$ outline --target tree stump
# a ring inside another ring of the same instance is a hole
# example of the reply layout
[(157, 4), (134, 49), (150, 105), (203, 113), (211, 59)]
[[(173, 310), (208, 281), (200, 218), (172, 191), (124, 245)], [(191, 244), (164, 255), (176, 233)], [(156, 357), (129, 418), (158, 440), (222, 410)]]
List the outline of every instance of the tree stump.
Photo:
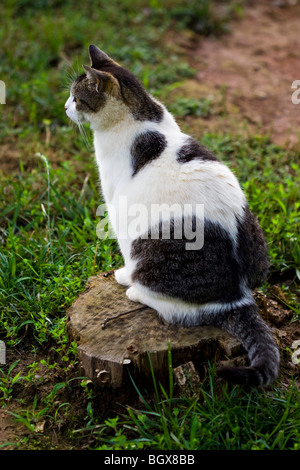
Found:
[(67, 314), (67, 325), (70, 338), (77, 340), (79, 359), (83, 374), (94, 382), (95, 388), (118, 389), (125, 389), (128, 385), (132, 386), (130, 376), (138, 387), (145, 388), (153, 383), (151, 367), (154, 373), (156, 381), (165, 384), (169, 382), (169, 370), (168, 351), (171, 350), (172, 364), (174, 368), (192, 361), (197, 371), (203, 373), (205, 363), (239, 354), (240, 344), (220, 329), (212, 327), (200, 326), (186, 328), (181, 326), (167, 324), (160, 319), (155, 311), (143, 305), (130, 301), (125, 294), (126, 288), (117, 283), (112, 272), (100, 274), (89, 279), (87, 289), (74, 302)]

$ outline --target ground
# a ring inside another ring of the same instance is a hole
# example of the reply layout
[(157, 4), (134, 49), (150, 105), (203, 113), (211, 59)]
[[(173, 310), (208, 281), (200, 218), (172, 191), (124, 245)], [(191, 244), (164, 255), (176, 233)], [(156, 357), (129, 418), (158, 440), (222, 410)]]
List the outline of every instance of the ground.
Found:
[[(300, 44), (299, 25), (300, 3), (286, 7), (278, 7), (271, 1), (254, 1), (252, 6), (245, 6), (241, 18), (234, 19), (230, 28), (230, 33), (217, 38), (213, 37), (200, 38), (195, 34), (188, 31), (176, 39), (185, 51), (190, 63), (197, 71), (197, 76), (193, 79), (188, 80), (176, 89), (176, 94), (197, 98), (213, 97), (212, 112), (208, 118), (185, 118), (186, 129), (191, 133), (196, 129), (199, 136), (199, 128), (206, 132), (210, 130), (250, 132), (254, 129), (256, 133), (268, 134), (273, 142), (287, 147), (298, 142), (300, 125), (300, 106), (292, 103), (292, 82), (300, 78), (300, 63), (299, 56)], [(298, 322), (290, 323), (291, 313), (286, 307), (280, 288), (275, 286), (272, 298), (266, 299), (261, 293), (257, 293), (257, 299), (264, 315), (274, 329), (275, 335), (280, 345), (283, 361), (282, 374), (281, 378), (283, 385), (287, 385), (293, 373), (297, 378), (297, 366), (292, 363), (290, 349), (294, 340), (300, 339), (300, 327)], [(16, 436), (25, 435), (24, 427), (15, 423), (7, 411), (0, 412), (0, 444), (14, 441)], [(0, 164), (8, 171), (19, 167), (19, 151), (15, 150), (13, 144), (8, 143), (0, 148)], [(217, 107), (226, 107), (226, 113), (214, 112)], [(24, 352), (16, 352), (16, 359)], [(171, 34), (169, 41), (174, 40)], [(35, 360), (29, 357), (29, 361)]]
[(192, 65), (198, 70), (196, 79), (188, 81), (182, 88), (184, 96), (201, 97), (214, 96), (217, 102), (223, 101), (222, 105), (226, 107), (226, 119), (219, 115), (194, 122), (195, 126), (200, 124), (205, 132), (209, 130), (234, 131), (245, 128), (264, 134), (268, 134), (273, 142), (282, 145), (290, 145), (298, 142), (300, 126), (300, 107), (292, 103), (292, 82), (300, 78), (300, 62), (299, 57), (300, 45), (299, 26), (300, 4), (287, 8), (278, 8), (270, 1), (253, 1), (251, 6), (246, 7), (242, 17), (232, 23), (230, 33), (219, 38), (209, 37), (195, 44), (191, 40), (190, 36), (181, 39), (182, 44), (186, 49)]

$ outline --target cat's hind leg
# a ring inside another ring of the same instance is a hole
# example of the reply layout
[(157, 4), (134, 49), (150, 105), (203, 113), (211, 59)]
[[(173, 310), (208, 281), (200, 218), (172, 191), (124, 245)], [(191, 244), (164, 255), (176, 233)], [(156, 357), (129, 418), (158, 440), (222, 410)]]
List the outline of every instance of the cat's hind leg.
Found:
[(169, 323), (178, 323), (187, 325), (195, 323), (195, 318), (199, 316), (199, 305), (188, 304), (180, 299), (173, 299), (161, 294), (152, 291), (137, 283), (135, 283), (127, 289), (126, 294), (128, 298), (134, 302), (138, 302), (142, 304), (146, 305), (156, 311), (162, 319)]

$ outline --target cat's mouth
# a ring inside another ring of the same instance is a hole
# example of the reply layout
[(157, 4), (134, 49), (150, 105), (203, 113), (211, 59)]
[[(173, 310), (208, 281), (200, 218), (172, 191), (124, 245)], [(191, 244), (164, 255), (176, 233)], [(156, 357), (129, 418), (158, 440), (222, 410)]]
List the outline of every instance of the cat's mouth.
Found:
[(80, 127), (81, 124), (88, 122), (88, 121), (84, 113), (79, 113), (75, 108), (74, 110), (74, 106), (68, 106), (68, 100), (65, 105), (65, 110), (67, 117)]

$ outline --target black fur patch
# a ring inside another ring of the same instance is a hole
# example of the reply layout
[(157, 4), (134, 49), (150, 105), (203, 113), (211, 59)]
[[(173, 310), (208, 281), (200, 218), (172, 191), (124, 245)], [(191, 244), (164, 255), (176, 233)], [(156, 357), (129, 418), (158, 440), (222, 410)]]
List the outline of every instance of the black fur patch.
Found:
[(214, 161), (219, 161), (215, 155), (204, 146), (200, 144), (193, 138), (188, 138), (185, 144), (181, 147), (177, 153), (177, 161), (181, 163), (185, 163), (189, 162), (193, 160)]
[(131, 113), (136, 120), (143, 121), (147, 120), (155, 122), (161, 122), (163, 118), (163, 110), (162, 106), (152, 99), (152, 98), (146, 91), (136, 77), (126, 69), (114, 63), (109, 62), (105, 65), (98, 69), (104, 71), (111, 73), (119, 82), (122, 96), (124, 102), (129, 108)]
[(199, 250), (186, 250), (186, 239), (183, 235), (182, 239), (175, 239), (172, 230), (170, 239), (144, 239), (140, 237), (133, 242), (131, 256), (138, 261), (133, 275), (133, 280), (138, 282), (152, 290), (175, 298), (179, 298), (185, 301), (194, 303), (219, 302), (228, 302), (239, 299), (241, 295), (239, 284), (239, 268), (234, 253), (232, 241), (226, 230), (209, 221), (205, 221), (204, 228), (204, 247)]
[(251, 290), (261, 286), (266, 279), (269, 270), (268, 249), (263, 232), (256, 218), (247, 205), (244, 209), (244, 217), (237, 221), (238, 226), (237, 247), (237, 255), (239, 259), (240, 269), (241, 275), (248, 281), (248, 285)]
[(133, 74), (120, 67), (115, 71), (115, 76), (119, 81), (121, 88), (121, 93), (125, 103), (129, 107), (134, 118), (139, 121), (147, 121), (147, 120), (158, 123), (162, 121), (164, 112), (162, 106), (153, 100)]
[(150, 162), (159, 157), (166, 147), (167, 143), (166, 139), (164, 135), (157, 131), (147, 131), (137, 136), (132, 145), (130, 150), (131, 152), (133, 172), (133, 176), (137, 174), (142, 168)]

